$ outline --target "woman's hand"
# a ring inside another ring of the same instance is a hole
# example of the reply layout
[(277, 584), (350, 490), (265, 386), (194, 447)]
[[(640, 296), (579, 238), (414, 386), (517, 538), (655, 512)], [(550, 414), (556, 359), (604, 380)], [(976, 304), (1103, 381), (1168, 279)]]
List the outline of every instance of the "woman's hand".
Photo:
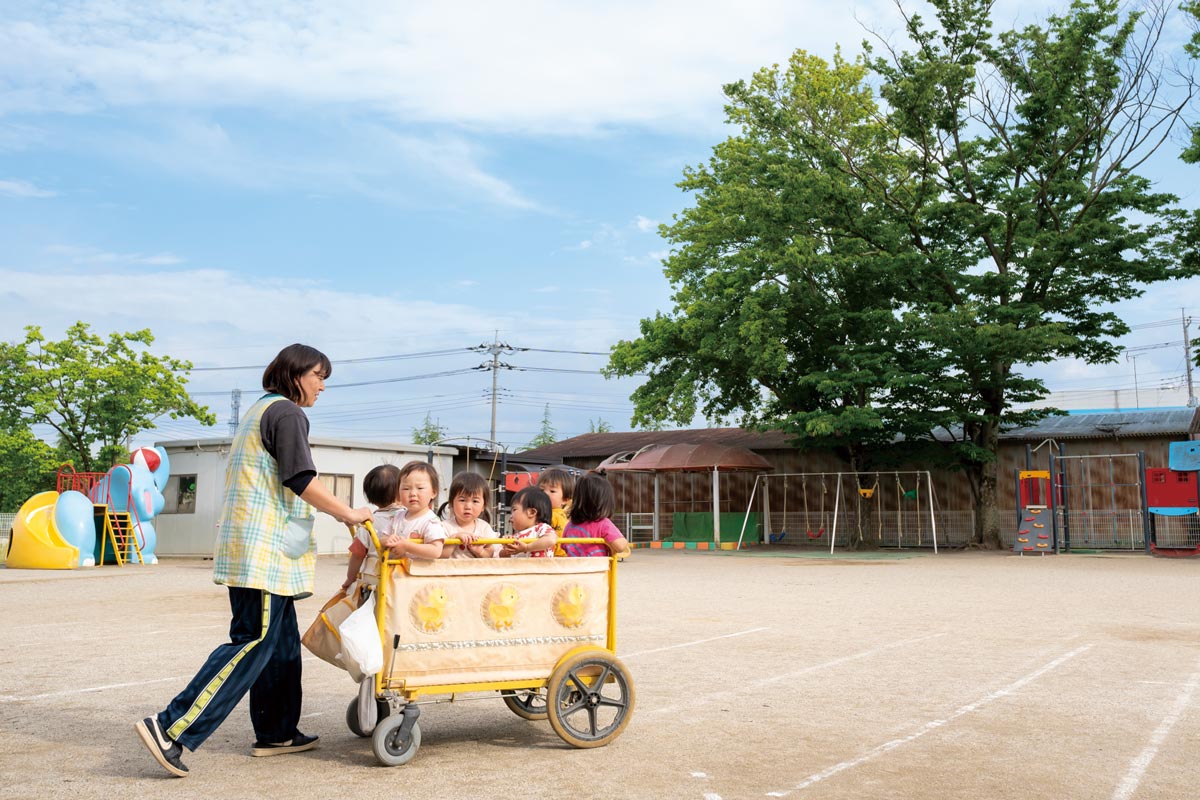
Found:
[(332, 515), (339, 521), (349, 526), (351, 526), (364, 523), (372, 518), (372, 511), (370, 507), (363, 507), (355, 509), (346, 508), (346, 513)]

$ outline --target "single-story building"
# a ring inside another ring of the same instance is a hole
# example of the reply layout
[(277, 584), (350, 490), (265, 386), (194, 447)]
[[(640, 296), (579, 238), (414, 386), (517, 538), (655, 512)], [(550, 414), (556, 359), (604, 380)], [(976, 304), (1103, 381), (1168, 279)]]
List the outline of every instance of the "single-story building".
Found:
[[(163, 441), (155, 443), (167, 451), (172, 471), (165, 490), (165, 508), (155, 520), (158, 542), (156, 552), (160, 555), (211, 555), (222, 508), (226, 468), (232, 437)], [(451, 447), (312, 438), (310, 442), (314, 462), (319, 470), (319, 478), (334, 495), (352, 507), (367, 505), (361, 490), (363, 477), (372, 467), (388, 463), (402, 465), (412, 460), (431, 461), (439, 473), (441, 484), (437, 505), (446, 500), (456, 449)], [(318, 554), (344, 553), (351, 539), (348, 529), (327, 515), (317, 513), (314, 527)]]

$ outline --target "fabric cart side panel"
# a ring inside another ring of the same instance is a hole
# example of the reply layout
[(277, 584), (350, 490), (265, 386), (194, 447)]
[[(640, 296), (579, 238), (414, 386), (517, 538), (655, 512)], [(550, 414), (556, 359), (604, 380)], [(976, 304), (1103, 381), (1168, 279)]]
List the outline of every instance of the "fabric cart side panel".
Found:
[[(387, 589), (387, 644), (384, 663), (391, 680), (412, 689), (430, 685), (547, 678), (562, 655), (579, 646), (605, 646), (608, 606), (608, 559), (514, 559), (510, 560), (443, 560), (436, 562), (412, 562), (409, 574), (397, 569)], [(396, 633), (401, 643), (393, 658), (390, 648)]]

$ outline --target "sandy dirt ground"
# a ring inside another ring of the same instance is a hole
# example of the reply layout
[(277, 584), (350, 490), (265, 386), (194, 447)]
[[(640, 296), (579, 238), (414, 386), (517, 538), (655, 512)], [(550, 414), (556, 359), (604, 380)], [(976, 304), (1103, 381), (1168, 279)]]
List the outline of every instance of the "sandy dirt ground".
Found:
[[(318, 750), (264, 760), (249, 757), (253, 736), (244, 702), (199, 752), (184, 754), (191, 776), (171, 779), (151, 758), (133, 732), (133, 722), (163, 707), (225, 635), (229, 612), (224, 589), (211, 584), (211, 562), (170, 559), (155, 567), (111, 567), (70, 572), (0, 571), (0, 798), (577, 798), (1110, 798), (1192, 798), (1200, 796), (1200, 561), (1153, 559), (1140, 555), (1022, 558), (1001, 553), (896, 554), (874, 559), (803, 557), (758, 550), (743, 554), (640, 550), (620, 568), (618, 650), (636, 683), (637, 705), (625, 734), (606, 747), (583, 751), (567, 747), (544, 722), (522, 721), (495, 698), (424, 707), (421, 751), (406, 767), (377, 766), (369, 742), (348, 732), (342, 718), (356, 688), (344, 672), (306, 655), (303, 730), (322, 736)], [(345, 559), (320, 561), (317, 595), (299, 604), (302, 629), (340, 582)]]

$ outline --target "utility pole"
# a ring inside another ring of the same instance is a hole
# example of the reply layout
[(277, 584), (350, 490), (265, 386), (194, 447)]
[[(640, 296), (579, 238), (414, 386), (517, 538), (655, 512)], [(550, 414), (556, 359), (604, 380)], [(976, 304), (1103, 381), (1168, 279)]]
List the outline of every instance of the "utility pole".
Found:
[(492, 356), (491, 362), (482, 364), (480, 368), (486, 369), (490, 368), (492, 375), (491, 410), (491, 417), (490, 440), (495, 444), (496, 436), (497, 403), (498, 389), (498, 369), (503, 368), (510, 369), (510, 366), (499, 361), (499, 355), (506, 352), (511, 353), (515, 349), (504, 343), (498, 341), (498, 330), (495, 330), (493, 342), (489, 344), (485, 343), (471, 349), (488, 353)]
[(1127, 360), (1133, 364), (1135, 391), (1135, 410), (1140, 408), (1140, 402), (1138, 381), (1137, 368), (1136, 364), (1138, 356), (1127, 352), (1126, 355)]
[(234, 389), (231, 393), (231, 412), (229, 424), (230, 436), (236, 435), (237, 429), (239, 424), (241, 389)]
[(1185, 357), (1186, 382), (1188, 397), (1187, 407), (1194, 407), (1198, 404), (1193, 390), (1192, 360), (1188, 331), (1192, 318), (1186, 316), (1186, 309), (1181, 309), (1181, 316), (1183, 328), (1183, 338)]

